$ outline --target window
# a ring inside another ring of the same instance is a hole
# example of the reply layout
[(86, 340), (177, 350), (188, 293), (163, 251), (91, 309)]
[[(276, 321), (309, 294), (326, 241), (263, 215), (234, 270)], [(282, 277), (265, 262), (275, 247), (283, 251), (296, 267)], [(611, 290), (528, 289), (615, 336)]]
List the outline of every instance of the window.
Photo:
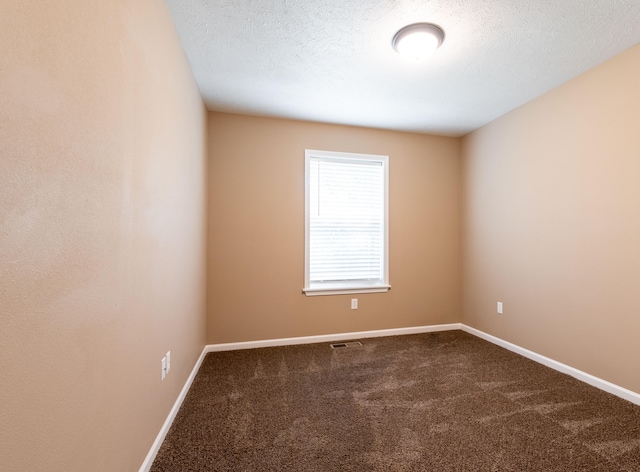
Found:
[(308, 295), (327, 295), (370, 292), (385, 292), (390, 288), (388, 280), (388, 156), (369, 155), (321, 151), (305, 150), (305, 283), (304, 292)]

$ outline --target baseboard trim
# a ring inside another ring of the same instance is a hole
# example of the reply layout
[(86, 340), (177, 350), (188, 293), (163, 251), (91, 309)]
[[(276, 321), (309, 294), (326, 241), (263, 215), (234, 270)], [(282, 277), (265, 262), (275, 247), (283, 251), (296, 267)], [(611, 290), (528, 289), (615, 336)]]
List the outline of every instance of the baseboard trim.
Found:
[(155, 440), (141, 467), (138, 472), (149, 472), (155, 458), (166, 436), (207, 353), (214, 352), (292, 345), (307, 344), (369, 338), (414, 334), (455, 330), (461, 330), (511, 351), (558, 371), (569, 375), (588, 384), (640, 406), (640, 394), (624, 388), (514, 344), (484, 332), (461, 323), (448, 324), (379, 330), (323, 335), (243, 342), (206, 345), (202, 352)]
[(262, 340), (243, 342), (212, 344), (205, 347), (206, 352), (214, 352), (260, 348), (293, 345), (307, 344), (369, 338), (414, 334), (433, 332), (456, 330), (462, 329), (462, 325), (459, 323), (448, 324), (390, 329), (322, 335)]
[(175, 402), (148, 453), (144, 461), (139, 470), (139, 472), (149, 472), (157, 454), (175, 418), (191, 386), (207, 352), (205, 347), (201, 353)]
[(140, 468), (138, 472), (149, 472), (157, 454), (180, 408), (207, 353), (225, 351), (289, 345), (306, 344), (361, 338), (368, 338), (412, 334), (462, 329), (460, 323), (449, 324), (403, 328), (348, 333), (302, 337), (232, 343), (206, 345), (193, 368), (186, 382)]
[(627, 389), (577, 369), (514, 344), (466, 325), (462, 324), (461, 329), (466, 332), (530, 359), (560, 372), (564, 373), (595, 387), (638, 405), (640, 405), (640, 394)]

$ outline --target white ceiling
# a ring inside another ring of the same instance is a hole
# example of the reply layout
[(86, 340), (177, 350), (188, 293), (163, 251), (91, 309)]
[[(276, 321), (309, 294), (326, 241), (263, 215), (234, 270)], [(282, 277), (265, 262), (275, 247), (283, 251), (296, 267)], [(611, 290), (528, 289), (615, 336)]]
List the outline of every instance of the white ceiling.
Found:
[[(640, 42), (640, 0), (166, 0), (206, 105), (210, 110), (458, 136), (473, 130)], [(446, 37), (442, 46), (428, 62), (405, 62), (391, 47), (391, 39), (398, 29), (408, 24), (423, 21), (435, 23), (445, 29)]]

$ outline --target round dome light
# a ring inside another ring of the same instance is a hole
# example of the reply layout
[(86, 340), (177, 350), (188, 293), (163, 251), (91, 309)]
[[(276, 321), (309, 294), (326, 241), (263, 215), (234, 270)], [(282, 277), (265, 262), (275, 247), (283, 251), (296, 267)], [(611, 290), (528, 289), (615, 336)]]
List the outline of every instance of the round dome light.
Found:
[(444, 39), (444, 31), (439, 26), (429, 23), (416, 23), (404, 27), (395, 34), (392, 41), (392, 45), (395, 50), (406, 59), (413, 60), (422, 60), (431, 57), (436, 50), (442, 43)]

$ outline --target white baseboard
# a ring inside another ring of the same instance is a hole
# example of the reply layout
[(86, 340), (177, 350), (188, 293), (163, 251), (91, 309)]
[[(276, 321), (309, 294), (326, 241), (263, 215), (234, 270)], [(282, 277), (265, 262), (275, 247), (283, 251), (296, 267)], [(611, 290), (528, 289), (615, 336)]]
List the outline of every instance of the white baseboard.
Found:
[(456, 330), (461, 330), (509, 350), (558, 371), (569, 375), (588, 384), (640, 406), (640, 394), (616, 385), (607, 381), (531, 351), (461, 323), (448, 324), (358, 332), (266, 340), (206, 345), (203, 350), (175, 403), (156, 438), (139, 472), (148, 472), (191, 385), (207, 353), (225, 351), (291, 345), (308, 344), (338, 341), (434, 332)]
[(571, 376), (588, 384), (619, 397), (640, 406), (640, 394), (624, 388), (567, 365), (531, 351), (506, 341), (466, 325), (462, 324), (461, 329), (466, 332), (509, 350), (553, 369)]
[(216, 352), (234, 350), (250, 349), (290, 345), (308, 344), (348, 340), (362, 339), (380, 337), (423, 333), (463, 329), (461, 323), (448, 324), (379, 330), (335, 334), (264, 340), (244, 342), (216, 344), (207, 345), (204, 349), (208, 352)]
[(205, 346), (193, 369), (155, 440), (138, 472), (148, 472), (166, 436), (207, 353), (212, 352), (290, 345), (305, 344), (345, 340), (350, 339), (380, 337), (387, 336), (411, 334), (462, 329), (460, 323), (404, 328), (326, 335), (267, 340), (209, 345)]
[(190, 388), (207, 352), (205, 347), (199, 357), (174, 404), (167, 417), (163, 425), (145, 459), (138, 472), (147, 472), (150, 470), (154, 460), (178, 412)]

